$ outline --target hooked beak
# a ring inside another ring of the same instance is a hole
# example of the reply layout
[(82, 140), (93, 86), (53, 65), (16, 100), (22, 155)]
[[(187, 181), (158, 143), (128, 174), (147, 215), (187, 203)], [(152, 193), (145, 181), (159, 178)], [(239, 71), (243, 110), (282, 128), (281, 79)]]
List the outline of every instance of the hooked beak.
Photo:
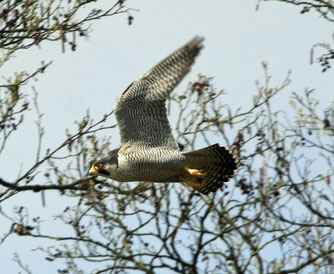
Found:
[(97, 168), (94, 166), (93, 165), (89, 171), (89, 175), (96, 175), (97, 173)]

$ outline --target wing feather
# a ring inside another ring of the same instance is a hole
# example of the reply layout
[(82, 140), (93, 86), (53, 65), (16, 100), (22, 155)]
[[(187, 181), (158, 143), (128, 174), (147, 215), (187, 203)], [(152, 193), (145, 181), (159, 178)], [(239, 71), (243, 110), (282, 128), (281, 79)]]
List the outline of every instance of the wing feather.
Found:
[(190, 70), (190, 69), (202, 47), (203, 38), (199, 37), (195, 37), (180, 49), (176, 51), (131, 84), (117, 101), (115, 108), (115, 114), (119, 127), (121, 139), (121, 144), (125, 144), (149, 147), (169, 147), (178, 150), (178, 146), (174, 138), (168, 121), (165, 103), (170, 94), (178, 84)]

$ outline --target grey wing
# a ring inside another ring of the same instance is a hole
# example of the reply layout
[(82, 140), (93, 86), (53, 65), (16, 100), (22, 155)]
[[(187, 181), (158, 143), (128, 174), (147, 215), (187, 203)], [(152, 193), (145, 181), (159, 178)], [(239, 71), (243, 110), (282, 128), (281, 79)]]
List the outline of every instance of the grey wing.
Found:
[(126, 144), (149, 147), (167, 147), (178, 150), (178, 146), (172, 134), (167, 115), (166, 106), (166, 100), (170, 94), (177, 85), (190, 70), (195, 59), (202, 47), (203, 38), (196, 37), (184, 46), (169, 56), (137, 80), (130, 85), (118, 100), (115, 107), (115, 113), (120, 132), (121, 140), (122, 145)]

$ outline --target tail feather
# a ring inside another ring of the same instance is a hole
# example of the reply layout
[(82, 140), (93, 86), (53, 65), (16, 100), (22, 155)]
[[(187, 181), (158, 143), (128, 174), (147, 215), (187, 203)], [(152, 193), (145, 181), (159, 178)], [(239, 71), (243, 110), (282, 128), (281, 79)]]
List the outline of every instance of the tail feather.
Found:
[[(218, 189), (223, 187), (225, 182), (226, 182), (233, 176), (238, 165), (234, 155), (229, 151), (223, 147), (219, 146), (219, 144), (215, 144), (205, 148), (190, 152), (183, 153), (187, 160), (187, 167), (183, 177), (183, 181), (188, 185), (194, 187), (198, 191), (206, 195), (210, 193), (210, 192), (214, 192)], [(199, 172), (194, 172), (194, 170)]]

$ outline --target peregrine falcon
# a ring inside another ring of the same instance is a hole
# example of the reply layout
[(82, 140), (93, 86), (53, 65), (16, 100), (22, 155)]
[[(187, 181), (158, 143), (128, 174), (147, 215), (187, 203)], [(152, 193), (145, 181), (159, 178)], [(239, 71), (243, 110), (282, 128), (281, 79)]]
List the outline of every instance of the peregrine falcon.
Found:
[(231, 152), (217, 144), (212, 145), (198, 150), (187, 152), (182, 152), (174, 138), (168, 121), (166, 107), (166, 100), (174, 89), (189, 71), (196, 58), (203, 46), (202, 43), (204, 39), (200, 37), (196, 37), (173, 53), (134, 82), (126, 89), (118, 100), (115, 107), (115, 115), (119, 128), (121, 140), (121, 147), (111, 151), (108, 156), (96, 162), (88, 172), (92, 175), (103, 176), (121, 182), (139, 181), (164, 183), (169, 182), (182, 182), (189, 186), (206, 195), (220, 188), (233, 176), (237, 166), (237, 161)]

